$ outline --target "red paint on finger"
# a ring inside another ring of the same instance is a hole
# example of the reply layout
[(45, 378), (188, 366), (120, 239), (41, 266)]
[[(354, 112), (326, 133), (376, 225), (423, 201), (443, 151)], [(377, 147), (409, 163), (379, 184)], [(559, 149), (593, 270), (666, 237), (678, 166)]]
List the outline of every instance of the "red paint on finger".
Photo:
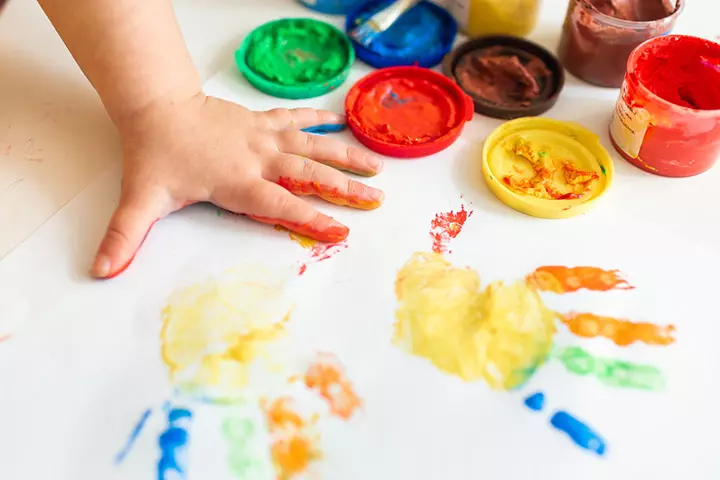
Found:
[(284, 177), (280, 177), (276, 183), (295, 195), (315, 195), (331, 203), (342, 206), (348, 206), (359, 209), (367, 210), (371, 210), (379, 207), (382, 203), (384, 195), (380, 194), (378, 198), (372, 198), (350, 193), (341, 193), (338, 188), (322, 185), (317, 182), (312, 182)]
[(160, 219), (156, 219), (150, 226), (144, 236), (140, 244), (136, 250), (127, 262), (122, 266), (118, 269), (103, 278), (108, 280), (116, 277), (125, 271), (130, 265), (134, 260), (141, 247), (142, 247), (150, 232), (154, 226)]
[(319, 241), (329, 243), (337, 243), (346, 239), (349, 234), (349, 228), (343, 225), (333, 225), (321, 231), (314, 227), (308, 224), (301, 224), (278, 219), (253, 215), (246, 215), (249, 217), (261, 223), (272, 225), (278, 225), (292, 231)]

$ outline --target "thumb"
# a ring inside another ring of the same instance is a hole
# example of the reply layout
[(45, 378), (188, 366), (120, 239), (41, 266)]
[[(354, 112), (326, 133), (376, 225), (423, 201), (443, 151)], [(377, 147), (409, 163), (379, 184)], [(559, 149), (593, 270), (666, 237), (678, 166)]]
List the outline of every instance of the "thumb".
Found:
[(153, 225), (161, 217), (166, 215), (159, 206), (161, 202), (156, 198), (145, 196), (122, 195), (119, 205), (111, 219), (91, 269), (91, 274), (96, 278), (112, 278), (123, 272), (130, 265)]

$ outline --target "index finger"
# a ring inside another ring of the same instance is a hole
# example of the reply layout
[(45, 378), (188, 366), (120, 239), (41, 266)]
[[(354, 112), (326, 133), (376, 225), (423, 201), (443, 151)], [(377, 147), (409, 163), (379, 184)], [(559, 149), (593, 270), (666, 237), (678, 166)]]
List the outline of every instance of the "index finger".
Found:
[(264, 117), (268, 122), (270, 128), (279, 130), (292, 129), (299, 130), (320, 125), (341, 125), (345, 123), (345, 117), (330, 111), (324, 110), (318, 110), (310, 108), (296, 108), (292, 109), (280, 108), (276, 108), (263, 113)]

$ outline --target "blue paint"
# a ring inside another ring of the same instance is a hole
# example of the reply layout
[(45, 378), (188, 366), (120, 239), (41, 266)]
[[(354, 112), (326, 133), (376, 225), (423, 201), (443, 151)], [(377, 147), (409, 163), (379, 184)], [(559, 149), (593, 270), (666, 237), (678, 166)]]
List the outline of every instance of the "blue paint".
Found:
[(578, 446), (593, 452), (600, 456), (605, 455), (606, 443), (602, 438), (588, 426), (565, 411), (558, 411), (551, 417), (550, 422), (553, 427), (566, 433), (573, 441)]
[(541, 392), (537, 392), (527, 397), (524, 401), (525, 405), (530, 409), (534, 411), (541, 411), (545, 406), (545, 395)]
[(147, 409), (142, 415), (134, 427), (125, 444), (121, 450), (116, 456), (115, 461), (116, 464), (120, 464), (126, 457), (132, 448), (136, 440), (142, 431), (147, 421), (152, 413), (152, 409)]
[(158, 443), (161, 452), (157, 467), (158, 471), (158, 480), (181, 479), (185, 479), (187, 471), (187, 454), (189, 439), (189, 429), (192, 419), (192, 414), (189, 410), (182, 408), (172, 408), (167, 412), (168, 425), (167, 429), (159, 436)]
[[(447, 10), (427, 0), (423, 0), (404, 14), (387, 30), (379, 34), (368, 48), (352, 40), (358, 58), (376, 68), (405, 65), (416, 65), (429, 68), (436, 66), (451, 49), (457, 33), (457, 24)], [(371, 0), (361, 4), (358, 8), (348, 14), (346, 21), (346, 31), (349, 32), (377, 12), (389, 5), (395, 0)]]
[(346, 124), (324, 124), (322, 125), (318, 125), (306, 128), (301, 131), (313, 134), (323, 135), (331, 133), (341, 132), (346, 128)]
[(361, 0), (299, 0), (299, 2), (308, 8), (319, 12), (331, 15), (345, 15), (359, 4)]

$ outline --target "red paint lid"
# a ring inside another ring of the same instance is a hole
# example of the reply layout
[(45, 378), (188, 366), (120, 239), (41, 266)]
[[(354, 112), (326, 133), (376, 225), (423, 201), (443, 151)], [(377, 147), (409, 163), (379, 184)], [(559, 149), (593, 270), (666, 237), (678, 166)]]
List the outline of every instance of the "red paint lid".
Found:
[(420, 67), (401, 66), (382, 69), (365, 76), (352, 87), (346, 98), (345, 107), (348, 125), (357, 139), (371, 150), (384, 155), (403, 158), (421, 157), (436, 153), (450, 146), (459, 136), (465, 123), (473, 118), (473, 103), (471, 98), (453, 81), (439, 73)]

